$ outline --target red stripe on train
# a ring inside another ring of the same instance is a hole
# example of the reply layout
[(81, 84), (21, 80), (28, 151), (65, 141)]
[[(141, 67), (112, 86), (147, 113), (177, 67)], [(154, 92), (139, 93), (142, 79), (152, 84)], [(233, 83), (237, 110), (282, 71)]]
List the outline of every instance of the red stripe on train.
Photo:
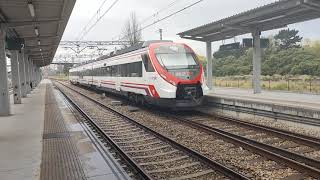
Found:
[(121, 85), (121, 86), (130, 88), (139, 89), (145, 90), (145, 91), (148, 96), (152, 96), (151, 95), (148, 88), (143, 87), (139, 87), (126, 85)]
[[(137, 83), (133, 83), (121, 82), (124, 84), (135, 85), (148, 86), (146, 87), (139, 87), (138, 89), (144, 88), (148, 89), (148, 94), (150, 94), (149, 90), (150, 91), (151, 91), (152, 96), (156, 98), (160, 98), (160, 97), (154, 85), (142, 84)], [(126, 87), (129, 85), (120, 85)], [(133, 88), (137, 86), (128, 86)]]
[(123, 84), (136, 85), (149, 86), (148, 84), (144, 84), (134, 83), (124, 82), (120, 82)]
[(113, 83), (109, 83), (101, 82), (101, 84), (114, 85), (116, 84)]

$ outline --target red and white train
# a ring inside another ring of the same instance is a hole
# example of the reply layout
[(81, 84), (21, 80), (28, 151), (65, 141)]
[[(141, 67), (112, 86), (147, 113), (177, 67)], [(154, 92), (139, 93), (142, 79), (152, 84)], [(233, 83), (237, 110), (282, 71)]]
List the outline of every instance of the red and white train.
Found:
[(174, 43), (171, 41), (147, 41), (125, 49), (113, 52), (107, 56), (103, 56), (94, 61), (75, 67), (69, 70), (69, 75), (70, 81), (74, 84), (79, 84), (99, 89), (105, 91), (111, 91), (125, 96), (138, 103), (147, 103), (170, 108), (187, 108), (199, 106), (202, 103), (204, 95), (208, 92), (208, 88), (205, 84), (204, 72), (202, 66), (199, 62), (195, 53), (190, 47), (184, 44)]

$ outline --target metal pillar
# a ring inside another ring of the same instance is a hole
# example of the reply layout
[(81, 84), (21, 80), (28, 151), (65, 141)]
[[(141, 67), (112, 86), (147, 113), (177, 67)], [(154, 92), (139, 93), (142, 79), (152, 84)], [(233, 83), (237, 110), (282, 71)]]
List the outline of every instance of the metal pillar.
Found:
[(39, 81), (38, 80), (38, 67), (35, 67), (35, 86), (37, 86)]
[(261, 93), (261, 56), (261, 50), (260, 37), (261, 33), (260, 31), (256, 31), (252, 33), (254, 43), (253, 54), (253, 89), (255, 94), (260, 93)]
[(40, 67), (37, 67), (37, 84), (39, 84), (41, 80), (41, 71)]
[(28, 56), (29, 55), (25, 54), (25, 58), (24, 59), (25, 65), (26, 79), (26, 84), (27, 94), (29, 94), (31, 90), (30, 85), (30, 72), (29, 63)]
[(33, 63), (31, 59), (29, 57), (29, 61), (30, 75), (30, 87), (32, 87), (31, 90), (33, 89), (33, 85), (34, 81), (33, 77), (34, 73)]
[(21, 85), (20, 81), (19, 66), (18, 58), (19, 58), (17, 49), (13, 51), (11, 51), (11, 70), (12, 82), (13, 94), (14, 104), (21, 104)]
[(35, 88), (38, 84), (38, 68), (39, 67), (35, 66), (35, 73), (34, 77), (35, 81)]
[(32, 87), (35, 88), (35, 66), (33, 62), (33, 60), (31, 60), (31, 64), (32, 76)]
[(6, 59), (5, 48), (5, 41), (6, 33), (3, 27), (0, 27), (0, 116), (6, 116), (10, 114), (10, 103), (9, 99), (8, 82), (7, 63)]
[(19, 58), (19, 73), (20, 77), (21, 89), (21, 93), (22, 97), (26, 97), (27, 96), (26, 93), (27, 95), (26, 91), (27, 93), (26, 86), (26, 78), (25, 67), (24, 58), (24, 54), (23, 50), (21, 50), (18, 55), (19, 56), (18, 60)]
[(37, 68), (34, 64), (34, 85), (36, 88), (37, 84)]
[(207, 85), (210, 90), (214, 89), (213, 88), (213, 72), (212, 68), (213, 62), (212, 47), (212, 43), (210, 42), (206, 42), (206, 48), (207, 64)]

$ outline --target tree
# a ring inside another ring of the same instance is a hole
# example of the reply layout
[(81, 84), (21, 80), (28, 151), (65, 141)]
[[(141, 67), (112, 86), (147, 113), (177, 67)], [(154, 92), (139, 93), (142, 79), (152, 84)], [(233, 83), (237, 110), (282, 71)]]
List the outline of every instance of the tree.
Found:
[(298, 30), (294, 30), (286, 29), (287, 30), (282, 30), (276, 35), (275, 36), (275, 40), (277, 40), (279, 47), (282, 49), (298, 48), (302, 46), (300, 44), (303, 38), (298, 35), (299, 31)]
[(142, 40), (142, 34), (140, 29), (140, 25), (139, 24), (135, 13), (133, 12), (132, 12), (125, 25), (123, 32), (124, 40), (129, 41), (130, 43), (130, 45), (136, 44), (138, 42)]

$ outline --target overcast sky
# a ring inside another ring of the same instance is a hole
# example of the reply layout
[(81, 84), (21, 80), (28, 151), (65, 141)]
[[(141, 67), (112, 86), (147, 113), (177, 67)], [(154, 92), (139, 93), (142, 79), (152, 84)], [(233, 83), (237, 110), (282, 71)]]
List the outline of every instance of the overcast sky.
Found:
[[(143, 40), (159, 39), (159, 33), (157, 32), (159, 28), (163, 28), (163, 38), (189, 44), (198, 53), (205, 55), (205, 45), (204, 43), (181, 39), (176, 34), (183, 31), (227, 17), (253, 8), (274, 2), (274, 0), (205, 0), (200, 3), (176, 15), (153, 26), (143, 31)], [(141, 21), (155, 13), (159, 10), (167, 6), (176, 0), (119, 0), (118, 2), (103, 18), (84, 38), (84, 40), (112, 40), (120, 35), (125, 23), (131, 12), (135, 12), (139, 21)], [(77, 0), (77, 1), (63, 37), (63, 40), (76, 40), (80, 32), (97, 10), (98, 8), (104, 0)], [(320, 39), (320, 35), (319, 31), (320, 27), (320, 19), (288, 26), (292, 28), (298, 29), (303, 37), (313, 39)], [(151, 23), (154, 21), (197, 1), (198, 0), (179, 0), (176, 4), (143, 24), (142, 27)], [(115, 0), (107, 0), (101, 11), (102, 14)], [(266, 36), (276, 33), (274, 30), (270, 32), (265, 32), (261, 35)], [(223, 42), (218, 42), (213, 45), (215, 49)], [(237, 39), (242, 40), (239, 36)], [(233, 42), (233, 40), (228, 41)]]

